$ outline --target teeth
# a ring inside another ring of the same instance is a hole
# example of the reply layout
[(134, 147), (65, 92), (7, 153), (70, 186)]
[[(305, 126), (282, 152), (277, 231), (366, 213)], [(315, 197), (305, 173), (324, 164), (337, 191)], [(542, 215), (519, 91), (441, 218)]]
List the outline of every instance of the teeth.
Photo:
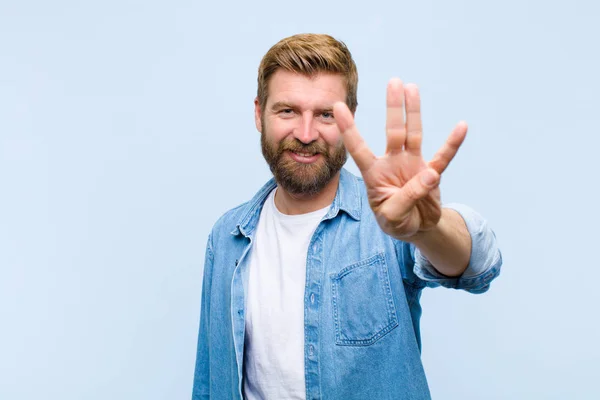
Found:
[(311, 157), (312, 155), (313, 154), (305, 153), (295, 153), (303, 157)]

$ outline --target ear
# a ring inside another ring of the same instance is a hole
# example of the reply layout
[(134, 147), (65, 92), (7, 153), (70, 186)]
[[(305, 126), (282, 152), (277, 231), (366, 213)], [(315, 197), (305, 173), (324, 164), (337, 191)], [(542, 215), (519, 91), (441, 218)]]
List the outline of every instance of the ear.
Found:
[(262, 113), (259, 102), (258, 97), (256, 97), (254, 101), (254, 106), (255, 110), (254, 115), (255, 113), (255, 121), (256, 129), (260, 132), (262, 133), (261, 113)]

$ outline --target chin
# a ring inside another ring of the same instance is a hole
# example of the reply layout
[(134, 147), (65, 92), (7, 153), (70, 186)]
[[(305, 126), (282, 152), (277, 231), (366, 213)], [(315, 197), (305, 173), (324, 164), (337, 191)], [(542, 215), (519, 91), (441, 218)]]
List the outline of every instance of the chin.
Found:
[(282, 176), (276, 177), (277, 182), (284, 190), (292, 195), (300, 197), (311, 197), (319, 193), (330, 183), (333, 176), (326, 177), (318, 171), (303, 171), (299, 173), (296, 171), (286, 173)]

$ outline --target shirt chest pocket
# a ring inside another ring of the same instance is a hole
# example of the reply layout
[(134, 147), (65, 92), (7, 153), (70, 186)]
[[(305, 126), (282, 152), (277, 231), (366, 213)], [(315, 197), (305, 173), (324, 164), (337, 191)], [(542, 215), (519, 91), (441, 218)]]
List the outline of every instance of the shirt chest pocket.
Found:
[(384, 254), (380, 253), (372, 257), (347, 266), (337, 273), (330, 275), (333, 315), (335, 331), (335, 341), (337, 345), (358, 346), (367, 346), (374, 343), (393, 329), (398, 325), (397, 314), (390, 285), (389, 276)]

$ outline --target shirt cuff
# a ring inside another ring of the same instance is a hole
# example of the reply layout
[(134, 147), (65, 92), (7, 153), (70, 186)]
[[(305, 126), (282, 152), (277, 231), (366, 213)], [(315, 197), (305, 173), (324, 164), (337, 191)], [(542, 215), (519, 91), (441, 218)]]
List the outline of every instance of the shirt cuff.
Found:
[(443, 206), (458, 212), (464, 220), (472, 240), (471, 252), (469, 264), (461, 276), (457, 277), (448, 277), (438, 272), (433, 266), (421, 253), (415, 246), (414, 257), (415, 261), (414, 270), (415, 275), (426, 282), (427, 286), (433, 287), (440, 286), (457, 289), (462, 289), (474, 293), (482, 293), (488, 290), (492, 280), (499, 275), (502, 262), (501, 252), (498, 248), (494, 232), (489, 228), (486, 220), (479, 214), (470, 208), (462, 204), (452, 203)]

